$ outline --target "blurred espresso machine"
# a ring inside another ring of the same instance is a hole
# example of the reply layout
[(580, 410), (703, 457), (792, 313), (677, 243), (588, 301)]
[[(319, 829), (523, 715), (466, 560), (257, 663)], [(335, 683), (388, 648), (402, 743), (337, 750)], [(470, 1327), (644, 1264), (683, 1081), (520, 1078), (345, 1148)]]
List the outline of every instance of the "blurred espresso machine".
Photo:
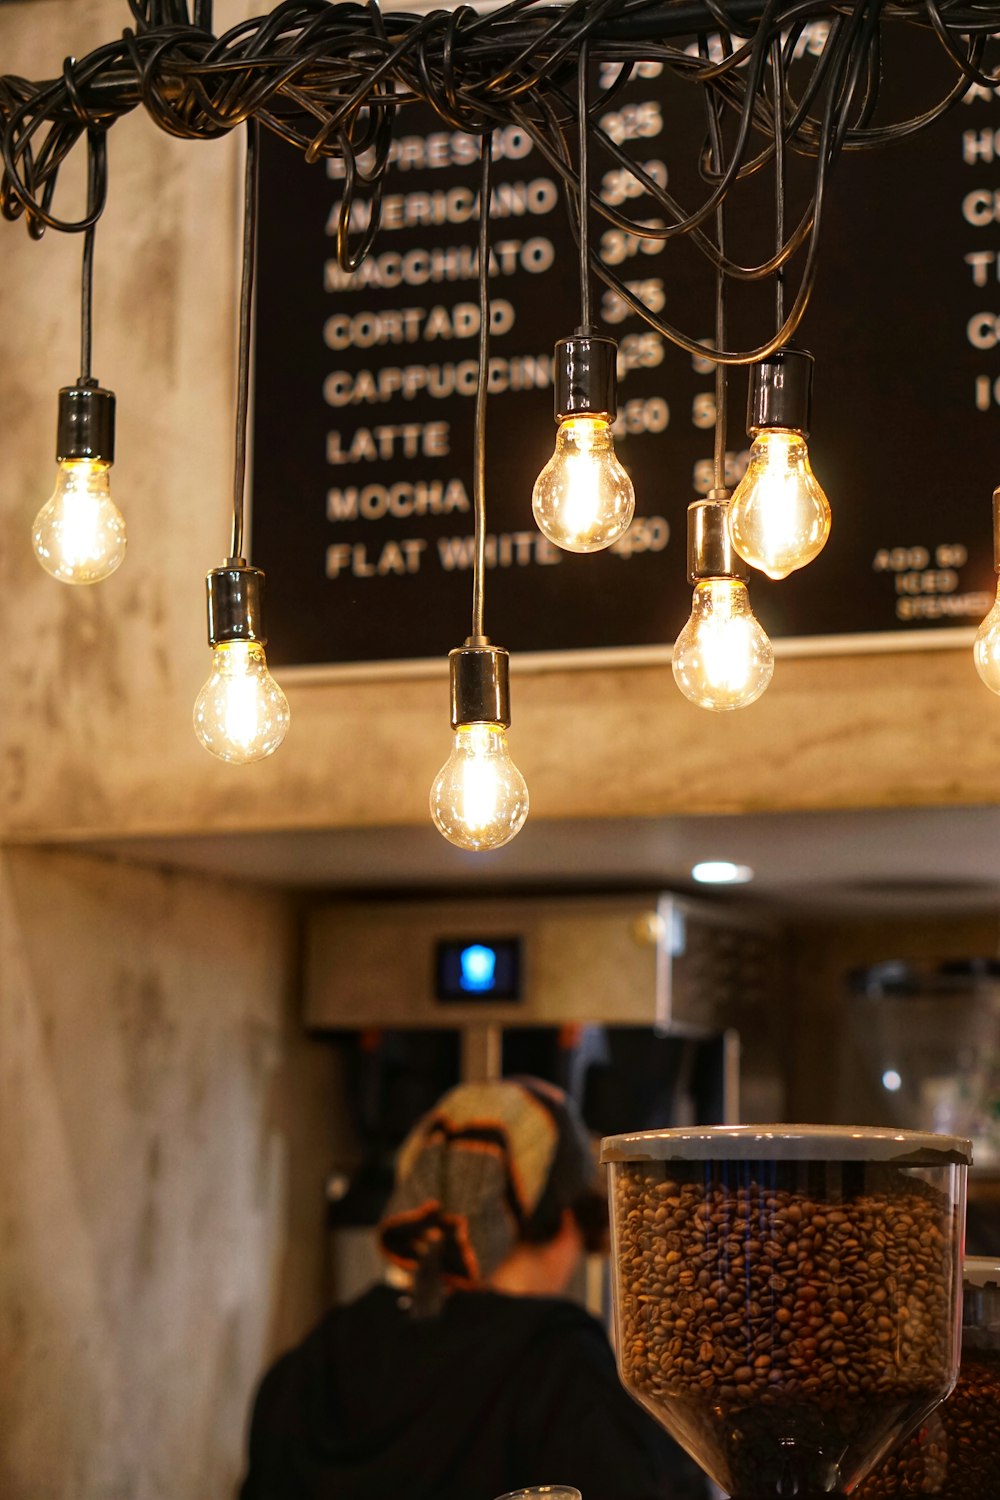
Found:
[[(391, 1188), (394, 1156), (408, 1130), (444, 1091), (459, 1082), (529, 1073), (560, 1085), (573, 1097), (594, 1137), (646, 1128), (783, 1118), (783, 1090), (767, 1006), (776, 991), (777, 945), (774, 932), (752, 914), (671, 894), (633, 895), (327, 903), (312, 909), (307, 918), (305, 1021), (311, 1032), (324, 1036), (336, 1051), (342, 1085), (338, 1164), (328, 1180), (332, 1294), (337, 1302), (357, 1295), (382, 1274), (371, 1233)], [(577, 1294), (596, 1312), (605, 1310), (603, 1267), (591, 1265)]]

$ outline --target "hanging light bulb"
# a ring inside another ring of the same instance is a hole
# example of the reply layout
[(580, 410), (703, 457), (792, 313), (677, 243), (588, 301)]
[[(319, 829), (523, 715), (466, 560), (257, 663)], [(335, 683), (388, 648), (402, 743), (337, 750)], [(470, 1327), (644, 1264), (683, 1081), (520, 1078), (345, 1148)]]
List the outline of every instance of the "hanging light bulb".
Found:
[(197, 736), (206, 749), (229, 763), (246, 763), (269, 756), (283, 740), (289, 721), (288, 703), (282, 689), (269, 672), (263, 647), (256, 641), (224, 641), (213, 647), (212, 673), (199, 693), (194, 708), (194, 725)]
[[(992, 607), (980, 625), (973, 646), (973, 659), (979, 677), (991, 691), (1000, 694), (1000, 581), (998, 581), (997, 597)], [(1000, 486), (993, 492), (993, 517), (994, 561), (996, 569), (1000, 575)]]
[(451, 754), (432, 785), (430, 801), (432, 817), (436, 827), (452, 843), (464, 849), (479, 850), (498, 848), (510, 841), (522, 827), (528, 813), (528, 793), (524, 778), (510, 757), (505, 727), (497, 723), (473, 723), (456, 725)]
[(282, 743), (289, 724), (289, 707), (284, 693), (267, 668), (261, 609), (264, 572), (246, 565), (242, 559), (232, 559), (224, 566), (207, 574), (209, 642), (213, 649), (211, 674), (196, 698), (193, 719), (196, 735), (205, 748), (226, 762), (242, 764), (268, 757)]
[(691, 615), (676, 640), (672, 660), (673, 676), (683, 695), (698, 706), (717, 711), (737, 709), (752, 703), (765, 691), (773, 674), (773, 648), (752, 611), (745, 581), (737, 575), (737, 567), (726, 530), (726, 503), (713, 491), (713, 498), (690, 505), (688, 516), (689, 577), (695, 585)]
[(485, 581), (483, 567), (486, 508), (486, 414), (489, 360), (490, 301), (489, 294), (489, 208), (491, 197), (492, 138), (488, 132), (481, 140), (478, 243), (479, 363), (475, 413), (474, 512), (475, 559), (473, 569), (472, 631), (462, 647), (449, 652), (451, 723), (454, 734), (452, 751), (432, 784), (429, 801), (432, 820), (441, 834), (459, 848), (479, 851), (498, 848), (509, 842), (522, 827), (528, 812), (528, 793), (524, 779), (510, 757), (505, 731), (511, 725), (508, 652), (491, 644), (484, 632)]
[(464, 646), (449, 653), (453, 739), (452, 752), (434, 780), (429, 797), (432, 820), (443, 836), (458, 847), (476, 851), (498, 848), (509, 842), (520, 830), (527, 816), (529, 803), (526, 782), (510, 756), (506, 733), (510, 723), (508, 652), (485, 641), (477, 645), (471, 636)]
[(625, 533), (634, 515), (635, 497), (631, 480), (615, 454), (611, 427), (617, 413), (616, 382), (617, 345), (611, 339), (594, 336), (590, 329), (581, 327), (573, 337), (556, 343), (554, 365), (555, 413), (558, 426), (555, 451), (535, 482), (532, 499), (533, 514), (541, 532), (556, 545), (571, 552), (588, 553), (607, 548)]
[(684, 696), (699, 706), (715, 710), (737, 709), (753, 702), (764, 692), (773, 675), (773, 650), (769, 640), (752, 611), (746, 583), (732, 577), (703, 580), (695, 586), (691, 616), (675, 642), (672, 665), (675, 679)]
[(992, 607), (982, 622), (976, 634), (973, 649), (974, 662), (978, 675), (987, 687), (995, 693), (1000, 694), (1000, 583), (998, 583), (997, 597)]
[(783, 429), (766, 429), (752, 443), (747, 470), (732, 498), (731, 524), (734, 547), (745, 561), (777, 580), (810, 562), (822, 550), (830, 531), (830, 506), (812, 471), (806, 441), (800, 432)]
[(59, 391), (57, 442), (57, 475), (54, 493), (38, 513), (33, 524), (33, 548), (42, 567), (59, 581), (74, 584), (93, 584), (111, 575), (122, 562), (126, 549), (125, 521), (110, 495), (109, 476), (114, 456), (115, 395), (95, 384), (80, 384)]
[(778, 580), (813, 560), (824, 546), (831, 530), (830, 505), (812, 470), (806, 442), (810, 411), (813, 358), (807, 351), (784, 348), (754, 367), (751, 378), (747, 429), (753, 438), (747, 470), (731, 498), (728, 523), (735, 551), (749, 564)]
[(224, 761), (241, 765), (268, 757), (281, 745), (289, 724), (289, 709), (285, 694), (267, 670), (262, 605), (264, 572), (247, 564), (243, 556), (247, 417), (250, 377), (250, 342), (252, 299), (255, 275), (259, 126), (253, 118), (247, 120), (244, 184), (243, 253), (239, 317), (235, 455), (231, 555), (223, 566), (207, 574), (208, 640), (213, 650), (211, 675), (195, 699), (193, 718), (195, 733), (204, 747)]

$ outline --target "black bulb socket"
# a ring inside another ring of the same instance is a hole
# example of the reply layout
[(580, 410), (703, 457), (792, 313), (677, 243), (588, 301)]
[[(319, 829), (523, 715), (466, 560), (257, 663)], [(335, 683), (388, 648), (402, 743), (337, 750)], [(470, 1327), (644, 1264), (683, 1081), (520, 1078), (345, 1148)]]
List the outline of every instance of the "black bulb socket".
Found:
[(94, 383), (82, 382), (59, 390), (56, 454), (56, 461), (89, 460), (112, 464), (114, 460), (115, 436), (115, 394)]
[(810, 427), (814, 358), (807, 350), (786, 347), (778, 350), (752, 368), (749, 385), (747, 429), (751, 436), (764, 429), (782, 428), (798, 432), (807, 438)]
[(687, 543), (688, 577), (692, 584), (715, 578), (748, 579), (748, 568), (732, 546), (728, 525), (728, 499), (709, 498), (690, 503), (687, 513)]
[(1000, 574), (1000, 486), (994, 490), (992, 499), (993, 513), (993, 545), (995, 570)]
[(588, 415), (605, 417), (612, 423), (617, 415), (617, 388), (616, 368), (618, 347), (615, 341), (584, 329), (556, 344), (554, 359), (554, 405), (556, 422), (561, 422), (570, 417)]
[(211, 570), (206, 577), (209, 645), (213, 647), (231, 641), (257, 642), (262, 646), (266, 644), (262, 605), (265, 574), (262, 570), (249, 566), (241, 559), (230, 559), (224, 566)]
[(477, 644), (469, 641), (449, 653), (451, 700), (451, 725), (453, 729), (463, 724), (480, 723), (498, 724), (505, 728), (510, 726), (509, 654), (506, 650), (487, 643)]

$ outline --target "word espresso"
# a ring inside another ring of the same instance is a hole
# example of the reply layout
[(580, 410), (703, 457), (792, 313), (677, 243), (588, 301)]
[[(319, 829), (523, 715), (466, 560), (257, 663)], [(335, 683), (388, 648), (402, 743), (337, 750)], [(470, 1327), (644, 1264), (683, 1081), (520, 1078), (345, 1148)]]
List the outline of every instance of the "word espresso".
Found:
[(916, 1421), (947, 1388), (952, 1371), (949, 1338), (954, 1277), (950, 1207), (941, 1193), (890, 1165), (854, 1164), (844, 1170), (836, 1195), (828, 1189), (825, 1163), (795, 1163), (755, 1175), (752, 1164), (716, 1162), (697, 1180), (684, 1180), (691, 1169), (674, 1162), (623, 1171), (616, 1188), (615, 1216), (621, 1315), (621, 1359), (625, 1381), (652, 1410), (662, 1410), (691, 1449), (714, 1456), (722, 1483), (737, 1497), (828, 1493), (850, 1477), (869, 1452)]
[(1000, 1350), (965, 1350), (956, 1390), (931, 1416), (926, 1426), (888, 1458), (858, 1489), (859, 1500), (901, 1500), (930, 1495), (946, 1500), (995, 1500), (1000, 1493)]

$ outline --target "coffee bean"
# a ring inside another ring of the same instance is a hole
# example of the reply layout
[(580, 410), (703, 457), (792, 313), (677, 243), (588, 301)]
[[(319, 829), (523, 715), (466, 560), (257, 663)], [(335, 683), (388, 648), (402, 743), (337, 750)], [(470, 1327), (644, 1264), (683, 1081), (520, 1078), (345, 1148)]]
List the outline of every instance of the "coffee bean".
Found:
[(953, 1394), (934, 1411), (923, 1426), (865, 1480), (857, 1491), (858, 1500), (907, 1500), (936, 1495), (943, 1500), (995, 1500), (1000, 1493), (1000, 1352), (987, 1349), (965, 1350), (958, 1381)]
[[(620, 1308), (621, 1369), (625, 1383), (647, 1406), (660, 1409), (691, 1450), (711, 1455), (709, 1465), (732, 1494), (785, 1494), (789, 1441), (795, 1453), (797, 1493), (826, 1494), (851, 1483), (869, 1454), (935, 1402), (951, 1380), (956, 1241), (951, 1200), (931, 1185), (888, 1163), (831, 1168), (826, 1164), (671, 1163), (670, 1194), (662, 1195), (664, 1169), (653, 1163), (619, 1163), (614, 1170), (614, 1217), (618, 1283), (634, 1293)], [(667, 1208), (653, 1238), (644, 1235), (646, 1208)]]

